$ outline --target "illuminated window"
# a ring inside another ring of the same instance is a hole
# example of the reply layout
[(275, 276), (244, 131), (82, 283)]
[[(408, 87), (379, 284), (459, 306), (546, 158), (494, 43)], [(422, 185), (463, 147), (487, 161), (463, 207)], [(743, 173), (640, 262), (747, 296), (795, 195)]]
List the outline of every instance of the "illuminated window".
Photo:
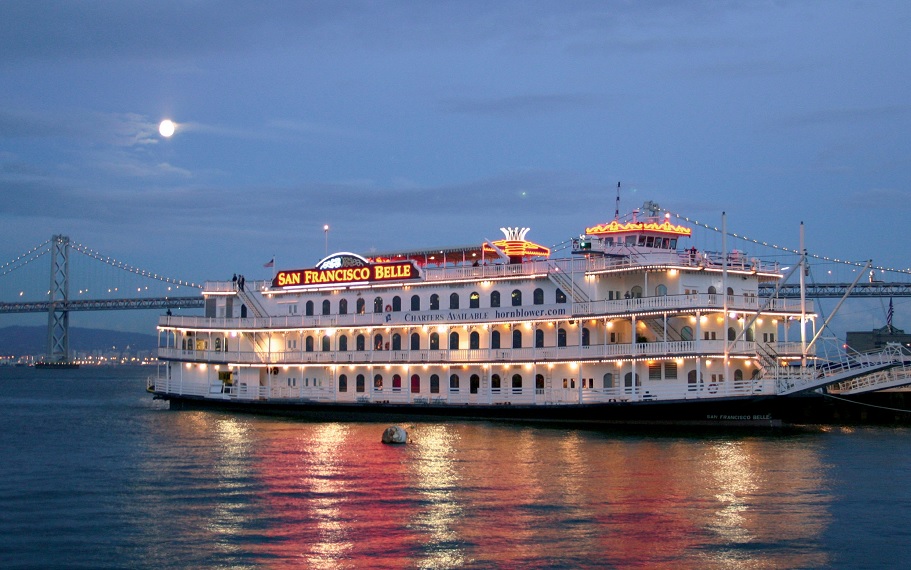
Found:
[(478, 292), (471, 292), (469, 299), (469, 308), (479, 308), (480, 296)]
[(430, 310), (439, 310), (439, 295), (437, 294), (432, 294), (430, 298)]
[(440, 393), (440, 385), (439, 376), (436, 374), (432, 374), (430, 377), (430, 393)]
[(376, 374), (374, 378), (374, 390), (378, 391), (382, 391), (383, 385), (383, 378), (381, 374)]
[(341, 392), (347, 392), (347, 377), (345, 374), (341, 374), (338, 378), (338, 391)]
[(557, 288), (555, 292), (555, 299), (556, 303), (561, 304), (566, 303), (567, 299), (565, 293), (559, 288)]
[(383, 338), (382, 334), (379, 334), (379, 333), (375, 335), (374, 340), (374, 345), (373, 343), (374, 350), (383, 350)]
[(373, 312), (376, 313), (382, 313), (383, 311), (383, 301), (381, 297), (376, 297), (374, 300), (374, 305)]
[(430, 350), (439, 350), (439, 335), (436, 331), (430, 334), (429, 341), (429, 346)]
[(499, 291), (492, 291), (490, 295), (490, 306), (493, 308), (500, 307), (501, 297)]
[(420, 393), (420, 378), (417, 374), (411, 375), (411, 393)]
[(339, 302), (339, 307), (338, 311), (340, 315), (346, 315), (347, 313), (348, 304), (346, 299), (341, 299)]
[(459, 309), (460, 300), (459, 299), (459, 295), (455, 292), (450, 295), (450, 299), (449, 308), (452, 309)]
[(395, 373), (392, 379), (392, 387), (393, 391), (400, 391), (401, 389), (402, 380), (400, 375)]
[(420, 297), (417, 295), (413, 295), (411, 298), (411, 310), (414, 311), (419, 311), (420, 309)]
[(536, 288), (533, 292), (533, 304), (540, 305), (544, 304), (544, 291), (540, 288)]
[(512, 291), (511, 298), (511, 302), (512, 306), (521, 306), (522, 302), (522, 294), (520, 290), (517, 289)]
[(365, 306), (366, 304), (364, 299), (362, 298), (358, 298), (356, 302), (356, 313), (359, 314), (364, 314), (365, 312)]

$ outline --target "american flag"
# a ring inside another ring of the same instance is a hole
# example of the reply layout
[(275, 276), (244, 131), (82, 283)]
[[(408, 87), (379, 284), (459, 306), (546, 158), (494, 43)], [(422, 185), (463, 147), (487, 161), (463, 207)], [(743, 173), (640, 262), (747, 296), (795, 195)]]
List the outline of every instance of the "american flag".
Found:
[(887, 325), (890, 329), (892, 326), (892, 322), (894, 313), (893, 302), (891, 297), (887, 313)]
[(264, 268), (269, 268), (274, 267), (274, 258), (271, 259), (271, 260), (263, 265)]

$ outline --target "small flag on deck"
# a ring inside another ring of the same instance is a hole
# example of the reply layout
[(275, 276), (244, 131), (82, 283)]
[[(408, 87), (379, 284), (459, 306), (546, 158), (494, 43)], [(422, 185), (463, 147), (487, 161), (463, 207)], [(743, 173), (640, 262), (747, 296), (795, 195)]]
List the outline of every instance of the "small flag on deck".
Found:
[(893, 302), (891, 297), (887, 313), (887, 325), (891, 330), (894, 313)]
[(264, 268), (269, 268), (274, 267), (274, 258), (271, 259), (271, 260), (263, 265)]

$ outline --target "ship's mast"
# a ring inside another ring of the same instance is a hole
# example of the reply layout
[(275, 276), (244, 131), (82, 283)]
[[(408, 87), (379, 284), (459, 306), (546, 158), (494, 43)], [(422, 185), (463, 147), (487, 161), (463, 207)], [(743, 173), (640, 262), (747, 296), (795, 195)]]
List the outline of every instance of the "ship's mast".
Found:
[(616, 194), (615, 209), (615, 220), (619, 220), (620, 195), (620, 182), (618, 181)]

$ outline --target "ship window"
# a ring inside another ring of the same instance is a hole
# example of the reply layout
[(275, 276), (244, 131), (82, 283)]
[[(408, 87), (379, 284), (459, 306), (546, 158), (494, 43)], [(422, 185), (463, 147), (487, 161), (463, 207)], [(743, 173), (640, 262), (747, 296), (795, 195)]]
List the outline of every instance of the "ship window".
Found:
[(374, 389), (380, 391), (382, 390), (383, 386), (383, 378), (381, 374), (376, 374), (374, 378)]
[(347, 310), (348, 306), (347, 301), (346, 299), (341, 299), (339, 302), (338, 314), (343, 315), (347, 314)]
[(555, 294), (555, 299), (556, 303), (561, 304), (566, 303), (567, 300), (566, 295), (560, 288), (557, 288)]
[(717, 292), (716, 288), (713, 286), (709, 286), (707, 292), (711, 295), (716, 294)]
[(365, 337), (363, 334), (359, 334), (356, 338), (356, 350), (359, 351), (364, 351), (365, 349)]
[(358, 374), (356, 377), (356, 392), (365, 392), (365, 378), (363, 374)]
[(439, 295), (437, 294), (432, 294), (430, 298), (430, 310), (439, 310)]
[(748, 328), (750, 329), (746, 329), (744, 337), (747, 342), (754, 342), (755, 338), (754, 336), (754, 332), (752, 328)]
[(459, 297), (458, 293), (453, 292), (450, 296), (449, 308), (452, 309), (459, 309)]
[(736, 369), (734, 372), (734, 381), (742, 381), (743, 379), (743, 373), (742, 369)]
[(331, 309), (330, 305), (330, 301), (327, 299), (322, 302), (322, 315), (329, 315)]
[(314, 341), (313, 336), (308, 335), (305, 340), (305, 350), (308, 352), (312, 352), (314, 348)]
[(729, 287), (727, 289), (727, 294), (730, 300), (734, 295), (734, 291), (733, 288)]
[(398, 296), (394, 296), (392, 300), (392, 310), (393, 312), (397, 312), (401, 311), (401, 298)]
[(420, 297), (417, 295), (413, 295), (411, 298), (411, 310), (414, 311), (419, 311), (420, 309)]
[(420, 350), (420, 337), (419, 333), (411, 333), (410, 342), (410, 346), (411, 350)]
[(680, 333), (681, 340), (686, 341), (693, 341), (693, 329), (688, 326), (683, 326)]
[(533, 292), (533, 304), (540, 305), (544, 304), (544, 291), (540, 288), (536, 288)]
[(492, 291), (490, 295), (490, 306), (493, 308), (500, 307), (501, 300), (501, 296), (499, 291)]
[(343, 352), (348, 350), (348, 339), (347, 335), (344, 335), (344, 334), (339, 336), (338, 345), (338, 350)]
[(460, 381), (458, 374), (452, 374), (450, 377), (450, 390), (455, 392), (459, 391), (459, 387)]
[(545, 381), (544, 376), (541, 374), (537, 374), (535, 378), (536, 391), (537, 390), (543, 390)]
[(480, 339), (480, 334), (476, 331), (471, 331), (469, 339), (470, 349), (479, 349)]
[(420, 379), (419, 375), (415, 374), (411, 376), (411, 393), (420, 393)]
[(313, 316), (314, 314), (314, 305), (313, 301), (308, 300), (305, 305), (305, 315), (308, 316)]
[(401, 350), (401, 335), (398, 333), (394, 333), (392, 336), (392, 350)]
[(582, 346), (589, 346), (590, 344), (590, 332), (588, 328), (584, 328), (583, 327), (581, 335), (582, 333), (581, 340)]
[(499, 393), (501, 386), (501, 378), (498, 373), (491, 376), (491, 388)]
[(566, 330), (560, 327), (557, 334), (557, 347), (565, 347), (567, 344), (567, 337)]
[(381, 297), (377, 297), (374, 299), (374, 303), (373, 312), (376, 313), (381, 313), (383, 310), (383, 301)]
[(677, 238), (671, 238), (670, 241), (669, 248), (672, 249), (676, 249), (677, 245)]
[(449, 334), (449, 349), (453, 350), (457, 350), (459, 347), (459, 333), (454, 331)]
[(477, 394), (479, 389), (480, 383), (480, 378), (477, 374), (473, 374), (470, 378), (470, 393)]
[[(625, 387), (633, 387), (633, 379), (634, 377), (632, 373), (626, 373), (624, 379), (624, 383)], [(638, 372), (635, 376), (635, 386), (641, 386), (640, 378)]]
[(399, 391), (401, 390), (401, 386), (402, 380), (400, 375), (395, 373), (392, 379), (392, 387), (394, 391)]
[(430, 393), (439, 393), (440, 391), (439, 380), (439, 376), (436, 374), (432, 374), (430, 378)]
[(330, 337), (327, 335), (322, 336), (321, 349), (324, 352), (328, 352), (331, 350), (330, 346), (331, 344)]
[(374, 338), (374, 345), (373, 343), (374, 350), (382, 350), (383, 348), (383, 338), (382, 334), (376, 334)]
[(634, 235), (629, 235), (625, 236), (625, 245), (629, 246), (633, 246), (636, 245), (636, 236)]
[(637, 285), (631, 288), (630, 293), (632, 298), (641, 298), (642, 296), (642, 287), (641, 287)]
[(544, 348), (544, 331), (538, 328), (535, 332), (535, 348)]
[(608, 388), (612, 388), (614, 387), (613, 382), (613, 374), (611, 373), (605, 373), (603, 376), (603, 387), (607, 389)]
[(646, 242), (646, 236), (644, 236), (640, 235), (638, 238), (638, 245), (641, 246), (645, 246)]
[(667, 380), (673, 380), (677, 379), (677, 362), (668, 361), (664, 363), (664, 378)]
[(695, 391), (697, 387), (697, 374), (696, 370), (692, 370), (687, 373), (688, 391)]
[(356, 302), (356, 313), (359, 314), (364, 314), (365, 312), (365, 300), (362, 298), (358, 298)]
[(439, 350), (439, 335), (436, 331), (430, 334), (429, 341), (429, 346), (430, 350)]
[(650, 363), (648, 366), (648, 374), (649, 380), (661, 380), (662, 376), (661, 363)]
[(491, 349), (501, 349), (501, 336), (499, 331), (495, 330), (491, 332)]
[(517, 329), (513, 330), (512, 339), (513, 339), (512, 344), (513, 348), (522, 348), (522, 334), (521, 330)]
[(664, 284), (660, 284), (656, 287), (655, 292), (656, 296), (667, 296), (667, 288)]
[(338, 378), (338, 391), (341, 392), (347, 392), (347, 377), (345, 374), (341, 374)]
[(512, 393), (517, 394), (522, 392), (522, 376), (519, 374), (514, 374), (512, 377)]
[(728, 329), (727, 340), (729, 341), (733, 341), (735, 340), (737, 336), (737, 332), (736, 331), (733, 327), (729, 327)]
[(522, 302), (522, 294), (520, 290), (517, 289), (512, 292), (511, 296), (511, 300), (512, 306), (521, 306)]
[(478, 292), (471, 292), (469, 299), (469, 308), (479, 308), (480, 296)]

